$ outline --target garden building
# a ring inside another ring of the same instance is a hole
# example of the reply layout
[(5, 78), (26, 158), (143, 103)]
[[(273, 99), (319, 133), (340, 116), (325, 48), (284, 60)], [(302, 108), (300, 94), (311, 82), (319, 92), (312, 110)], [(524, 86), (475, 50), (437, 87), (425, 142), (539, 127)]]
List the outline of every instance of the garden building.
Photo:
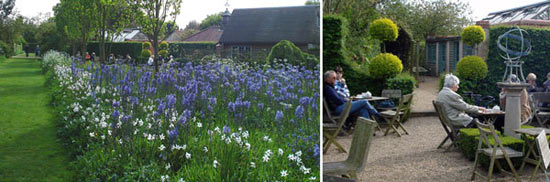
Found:
[(473, 55), (473, 47), (462, 43), (460, 36), (437, 36), (435, 37), (428, 37), (426, 40), (426, 67), (430, 75), (437, 76), (445, 72), (452, 72), (456, 70), (456, 65), (460, 59), (464, 57), (469, 55)]

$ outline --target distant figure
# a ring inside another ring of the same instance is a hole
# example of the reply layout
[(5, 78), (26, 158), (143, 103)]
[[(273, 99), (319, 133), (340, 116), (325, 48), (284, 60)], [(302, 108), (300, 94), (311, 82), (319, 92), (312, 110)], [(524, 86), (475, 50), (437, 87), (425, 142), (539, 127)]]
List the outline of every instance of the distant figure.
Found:
[(549, 73), (548, 72), (546, 76), (547, 80), (543, 83), (544, 92), (550, 92), (550, 72)]
[(91, 58), (90, 54), (87, 52), (86, 51), (85, 60), (90, 60)]
[(526, 79), (529, 84), (529, 87), (525, 90), (529, 93), (534, 92), (538, 92), (539, 90), (539, 88), (537, 88), (536, 81), (537, 78), (535, 74), (533, 73), (529, 73)]
[(128, 53), (126, 56), (126, 63), (131, 63), (131, 57)]
[(169, 64), (173, 63), (173, 56), (171, 55), (170, 54), (168, 63), (171, 63)]
[(114, 63), (113, 62), (115, 59), (114, 54), (111, 53), (108, 58), (108, 62), (110, 63)]
[(38, 57), (41, 55), (38, 53), (40, 53), (39, 50), (39, 45), (37, 45), (35, 49), (35, 56)]
[(77, 51), (76, 55), (75, 56), (79, 58), (81, 58), (81, 54), (80, 51)]
[(26, 54), (26, 57), (30, 56), (29, 55), (29, 51), (30, 47), (28, 45), (26, 46), (25, 46), (24, 50)]
[(96, 56), (95, 52), (92, 52), (91, 57), (90, 56), (91, 61), (95, 61)]
[(147, 64), (150, 66), (153, 66), (154, 61), (154, 57), (155, 56), (151, 55), (148, 60)]

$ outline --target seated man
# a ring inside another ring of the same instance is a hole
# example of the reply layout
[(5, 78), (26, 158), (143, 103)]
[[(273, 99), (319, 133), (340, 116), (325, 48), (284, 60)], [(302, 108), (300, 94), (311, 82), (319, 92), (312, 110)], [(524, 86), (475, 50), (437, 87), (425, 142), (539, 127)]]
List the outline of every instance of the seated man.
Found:
[(459, 87), (459, 79), (455, 76), (451, 74), (447, 74), (444, 81), (444, 85), (442, 89), (439, 93), (436, 100), (441, 103), (444, 110), (453, 126), (461, 128), (472, 128), (476, 126), (474, 119), (470, 116), (464, 112), (476, 112), (481, 111), (486, 112), (487, 110), (485, 108), (472, 105), (466, 103), (459, 94), (456, 93)]
[[(344, 110), (345, 104), (350, 98), (345, 98), (338, 94), (334, 87), (336, 79), (336, 73), (333, 71), (327, 71), (324, 75), (325, 82), (324, 83), (323, 93), (328, 105), (330, 110), (334, 111), (334, 114), (339, 114)], [(349, 114), (357, 114), (360, 116), (368, 119), (372, 114), (377, 120), (381, 117), (379, 113), (365, 100), (361, 100), (357, 101), (353, 101), (351, 109)]]

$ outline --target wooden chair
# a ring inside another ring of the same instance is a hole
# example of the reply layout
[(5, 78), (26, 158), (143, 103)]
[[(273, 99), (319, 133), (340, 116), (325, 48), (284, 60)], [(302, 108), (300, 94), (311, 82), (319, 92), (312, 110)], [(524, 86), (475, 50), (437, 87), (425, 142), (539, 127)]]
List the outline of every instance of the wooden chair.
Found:
[(450, 139), (451, 143), (447, 149), (447, 151), (452, 147), (458, 147), (456, 143), (459, 133), (459, 128), (455, 127), (454, 126), (450, 124), (450, 119), (449, 121), (448, 117), (444, 111), (444, 109), (441, 104), (440, 102), (433, 100), (432, 102), (435, 110), (439, 117), (439, 119), (445, 132), (447, 133), (447, 135), (437, 148), (441, 148), (445, 143), (446, 141)]
[[(537, 146), (539, 154), (546, 154), (550, 153), (550, 148), (547, 141), (546, 134), (545, 130), (541, 130), (539, 134), (535, 139)], [(531, 176), (529, 181), (533, 181), (536, 173), (541, 166), (542, 164), (542, 169), (545, 175), (546, 179), (547, 182), (550, 181), (549, 175), (547, 170), (550, 163), (550, 158), (545, 158), (545, 156), (541, 155), (537, 164)]]
[[(490, 157), (490, 164), (488, 173), (487, 177), (487, 181), (491, 181), (493, 170), (495, 162), (498, 169), (503, 173), (509, 174), (513, 174), (516, 180), (519, 181), (519, 177), (510, 159), (516, 157), (522, 157), (523, 153), (512, 149), (508, 147), (504, 147), (493, 125), (489, 124), (483, 124), (478, 121), (476, 121), (480, 134), (479, 142), (477, 148), (475, 157), (474, 168), (471, 180), (475, 180), (475, 176), (478, 175), (485, 178), (478, 170), (478, 166), (479, 160), (481, 154)], [(504, 158), (511, 169), (512, 173), (504, 170), (497, 159), (501, 159)], [(489, 136), (493, 136), (494, 141), (493, 145), (489, 141)], [(488, 147), (484, 147), (485, 144)]]
[(323, 98), (324, 111), (324, 116), (323, 121), (327, 120), (327, 123), (323, 122), (323, 136), (325, 139), (323, 143), (323, 153), (326, 153), (331, 145), (332, 144), (336, 145), (340, 151), (345, 152), (347, 151), (335, 140), (342, 128), (344, 124), (350, 113), (352, 102), (350, 99), (348, 102), (346, 102), (343, 110), (340, 115), (336, 116), (332, 115), (330, 110), (325, 99)]
[(373, 138), (374, 129), (376, 122), (372, 120), (361, 117), (357, 121), (356, 128), (355, 132), (354, 132), (349, 154), (345, 161), (323, 163), (323, 175), (350, 175), (351, 178), (356, 179), (358, 173), (364, 169), (366, 165), (371, 142)]
[(408, 134), (408, 132), (402, 124), (402, 123), (408, 115), (410, 112), (410, 107), (412, 103), (413, 94), (408, 94), (404, 95), (399, 104), (396, 110), (389, 110), (380, 112), (381, 116), (385, 119), (388, 120), (389, 125), (384, 134), (385, 136), (389, 133), (390, 129), (394, 129), (392, 130), (399, 136), (401, 136), (401, 133), (397, 130), (400, 128), (405, 132), (403, 133)]
[(546, 103), (550, 102), (550, 93), (540, 92), (532, 92), (531, 95), (533, 103), (531, 106), (532, 112), (537, 120), (540, 126), (544, 127), (546, 123), (550, 120), (550, 112), (546, 111), (542, 111), (539, 106), (540, 103)]
[[(386, 90), (382, 90), (381, 96), (384, 97), (390, 98), (390, 100), (399, 102), (401, 100), (402, 96), (401, 90), (390, 90), (384, 89)], [(378, 110), (394, 110), (398, 107), (393, 106), (395, 107), (377, 107)]]

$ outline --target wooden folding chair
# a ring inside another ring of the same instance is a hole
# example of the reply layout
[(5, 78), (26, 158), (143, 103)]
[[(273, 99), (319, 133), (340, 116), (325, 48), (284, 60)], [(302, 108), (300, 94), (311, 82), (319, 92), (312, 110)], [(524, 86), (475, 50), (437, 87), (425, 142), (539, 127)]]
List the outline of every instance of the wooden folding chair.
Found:
[(411, 94), (406, 94), (408, 95), (404, 95), (399, 104), (396, 110), (389, 110), (380, 112), (381, 116), (386, 120), (390, 120), (388, 122), (389, 125), (384, 134), (386, 136), (392, 128), (394, 132), (399, 136), (401, 136), (401, 134), (398, 130), (400, 127), (404, 132), (405, 134), (409, 134), (408, 132), (402, 124), (402, 123), (407, 116), (410, 112), (410, 108), (412, 101), (413, 95)]
[(451, 143), (447, 149), (447, 152), (452, 146), (458, 147), (456, 143), (457, 139), (458, 139), (459, 129), (450, 124), (450, 122), (440, 102), (433, 100), (432, 102), (435, 110), (439, 117), (439, 119), (445, 132), (447, 133), (447, 135), (437, 148), (441, 148), (444, 145), (446, 141), (450, 139)]
[(550, 148), (547, 141), (546, 134), (545, 130), (541, 130), (541, 131), (535, 139), (539, 153), (539, 154), (543, 154), (539, 157), (539, 160), (531, 176), (530, 181), (534, 181), (533, 180), (537, 171), (542, 164), (542, 169), (545, 175), (546, 179), (547, 182), (550, 182), (550, 180), (548, 172), (548, 167), (550, 163)]
[(550, 93), (540, 92), (532, 92), (531, 95), (533, 103), (531, 108), (534, 115), (538, 122), (541, 127), (545, 127), (546, 121), (547, 123), (550, 119), (550, 112), (546, 111), (542, 111), (539, 106), (540, 103), (549, 103), (550, 101)]
[(357, 177), (357, 173), (361, 172), (365, 167), (367, 160), (371, 142), (373, 138), (374, 128), (376, 126), (376, 122), (372, 120), (361, 117), (359, 117), (357, 121), (356, 128), (355, 132), (354, 132), (349, 154), (345, 161), (323, 163), (323, 175), (350, 175), (351, 178), (356, 179)]
[(323, 126), (323, 135), (325, 139), (323, 143), (323, 153), (327, 152), (332, 143), (337, 146), (340, 151), (345, 152), (347, 151), (335, 140), (338, 135), (339, 132), (341, 131), (344, 124), (350, 113), (351, 108), (352, 104), (352, 101), (350, 100), (346, 102), (343, 110), (339, 116), (333, 116), (330, 111), (328, 107), (327, 103), (323, 97), (323, 103), (325, 111), (324, 116), (325, 116), (323, 120), (327, 119), (329, 122), (325, 123), (324, 121)]
[[(386, 90), (382, 90), (381, 96), (384, 97), (390, 98), (392, 101), (396, 101), (399, 102), (401, 100), (402, 96), (401, 90), (390, 90), (384, 89)], [(395, 106), (393, 107), (377, 107), (378, 110), (394, 110), (398, 107)]]
[[(481, 177), (486, 177), (481, 174), (480, 170), (478, 173), (478, 166), (480, 154), (490, 157), (490, 164), (488, 173), (487, 177), (487, 181), (491, 181), (493, 170), (495, 163), (497, 167), (502, 173), (511, 174), (515, 177), (516, 181), (519, 181), (519, 177), (510, 159), (516, 157), (522, 157), (523, 153), (512, 149), (508, 147), (504, 147), (501, 141), (499, 136), (498, 136), (494, 127), (492, 124), (483, 124), (478, 121), (476, 121), (480, 134), (479, 142), (477, 148), (475, 157), (474, 168), (471, 180), (475, 180), (475, 176), (478, 175)], [(501, 166), (497, 159), (501, 159), (504, 158), (509, 166), (512, 172), (505, 171)], [(489, 136), (493, 136), (494, 141), (492, 145), (489, 140)], [(485, 144), (488, 147), (484, 147)]]

